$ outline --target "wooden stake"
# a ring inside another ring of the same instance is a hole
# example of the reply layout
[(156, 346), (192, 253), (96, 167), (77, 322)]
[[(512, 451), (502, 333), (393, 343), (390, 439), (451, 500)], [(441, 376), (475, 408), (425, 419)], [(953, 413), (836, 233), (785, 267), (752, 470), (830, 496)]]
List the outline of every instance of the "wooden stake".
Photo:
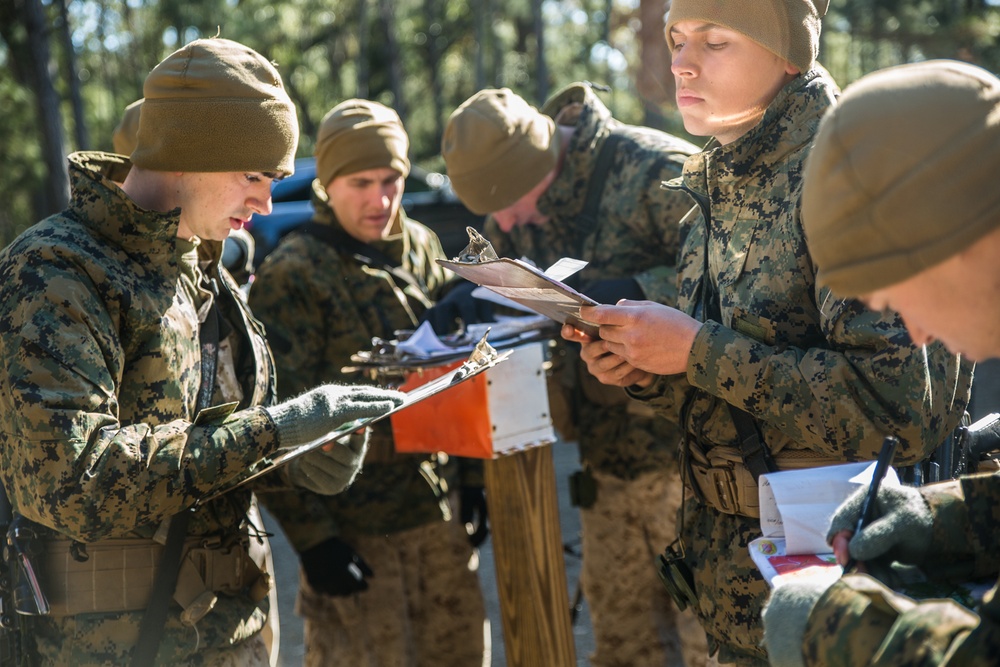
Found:
[(485, 477), (499, 597), (508, 667), (575, 667), (576, 662), (559, 519), (553, 458), (550, 443), (499, 456), (485, 462)]

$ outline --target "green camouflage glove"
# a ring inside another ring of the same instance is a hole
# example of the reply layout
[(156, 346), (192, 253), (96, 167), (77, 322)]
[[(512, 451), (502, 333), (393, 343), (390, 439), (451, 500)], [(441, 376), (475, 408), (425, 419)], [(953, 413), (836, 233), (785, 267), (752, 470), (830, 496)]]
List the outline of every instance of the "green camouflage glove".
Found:
[[(851, 538), (849, 548), (851, 556), (860, 561), (868, 561), (884, 555), (893, 560), (907, 564), (920, 565), (927, 554), (932, 534), (933, 518), (928, 504), (918, 489), (909, 486), (883, 485), (879, 489), (875, 502), (874, 520)], [(835, 512), (827, 536), (828, 543), (832, 541), (834, 535), (842, 530), (854, 531), (869, 489), (861, 488), (851, 495)]]
[(314, 449), (290, 462), (287, 467), (287, 479), (291, 483), (322, 495), (334, 495), (349, 487), (360, 470), (367, 448), (367, 436), (370, 429), (366, 429), (361, 433), (352, 434), (347, 442), (338, 441), (327, 451), (326, 446)]
[(403, 403), (403, 393), (368, 385), (342, 385), (326, 384), (315, 388), (295, 398), (265, 409), (277, 427), (280, 445), (285, 448), (294, 447), (314, 441), (344, 424), (357, 420), (382, 415)]
[(773, 591), (763, 610), (762, 617), (764, 628), (764, 641), (771, 667), (805, 667), (802, 652), (802, 642), (811, 611), (831, 582), (827, 580), (807, 579), (782, 584)]

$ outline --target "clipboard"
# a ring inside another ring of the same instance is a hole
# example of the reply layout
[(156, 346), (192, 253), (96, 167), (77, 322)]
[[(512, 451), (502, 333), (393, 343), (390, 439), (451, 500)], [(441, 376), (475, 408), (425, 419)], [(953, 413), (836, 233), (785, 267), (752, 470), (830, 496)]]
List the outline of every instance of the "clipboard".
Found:
[(569, 324), (595, 339), (599, 337), (599, 326), (582, 318), (580, 307), (599, 305), (596, 301), (524, 261), (506, 258), (498, 258), (490, 243), (473, 228), (469, 227), (470, 244), (457, 258), (450, 260), (436, 259), (437, 263), (464, 278), (495, 293), (512, 300), (533, 311), (563, 324)]
[(500, 353), (487, 342), (488, 330), (464, 363), (457, 368), (426, 384), (406, 393), (402, 404), (378, 416), (357, 420), (342, 425), (317, 439), (299, 446), (280, 450), (275, 456), (260, 461), (251, 468), (248, 474), (238, 478), (215, 490), (197, 502), (195, 507), (221, 496), (285, 465), (297, 458), (319, 447), (348, 437), (353, 433), (372, 424), (472, 378), (504, 361), (512, 354), (513, 349)]

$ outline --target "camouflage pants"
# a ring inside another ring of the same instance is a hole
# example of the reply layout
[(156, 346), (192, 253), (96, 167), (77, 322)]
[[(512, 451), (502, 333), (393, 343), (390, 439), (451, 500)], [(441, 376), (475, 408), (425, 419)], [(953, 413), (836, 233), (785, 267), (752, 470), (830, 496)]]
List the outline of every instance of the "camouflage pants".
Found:
[(485, 608), (477, 572), (469, 566), (473, 553), (464, 527), (453, 520), (382, 536), (344, 536), (375, 572), (366, 591), (347, 597), (334, 597), (315, 593), (301, 574), (297, 610), (305, 619), (306, 667), (349, 665), (353, 667), (480, 667), (483, 662), (485, 649), (484, 632)]
[(720, 663), (731, 663), (745, 667), (767, 667), (766, 653), (763, 647), (762, 607), (769, 594), (769, 588), (749, 554), (748, 543), (761, 535), (759, 519), (723, 514), (693, 498), (685, 502), (683, 535), (686, 548), (685, 562), (693, 573), (698, 603), (697, 613), (708, 635), (710, 650), (718, 649)]
[(682, 484), (675, 471), (656, 471), (629, 481), (598, 472), (593, 473), (597, 486), (597, 500), (591, 508), (581, 510), (583, 549), (581, 582), (591, 615), (595, 642), (591, 663), (595, 667), (657, 667), (681, 665), (701, 667), (707, 664), (707, 647), (705, 635), (692, 611), (678, 612), (657, 575), (656, 558), (675, 537), (676, 514), (682, 500)]

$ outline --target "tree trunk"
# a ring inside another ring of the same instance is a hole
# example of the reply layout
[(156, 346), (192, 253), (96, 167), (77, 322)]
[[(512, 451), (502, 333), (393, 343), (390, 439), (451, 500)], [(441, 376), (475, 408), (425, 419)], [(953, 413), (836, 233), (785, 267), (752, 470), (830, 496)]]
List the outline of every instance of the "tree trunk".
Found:
[(538, 105), (542, 105), (546, 100), (549, 94), (548, 77), (545, 55), (544, 24), (542, 10), (543, 0), (532, 0), (532, 11), (534, 30), (536, 41), (536, 76), (537, 90), (536, 95)]
[(379, 13), (385, 29), (386, 39), (386, 52), (389, 71), (389, 84), (394, 100), (393, 107), (405, 126), (407, 119), (408, 111), (404, 97), (402, 85), (403, 78), (400, 51), (396, 35), (396, 30), (393, 0), (379, 0)]
[(665, 106), (673, 107), (676, 103), (674, 79), (670, 68), (671, 56), (664, 34), (665, 20), (664, 22), (665, 6), (664, 0), (640, 0), (639, 15), (641, 26), (638, 33), (640, 44), (640, 61), (639, 70), (635, 75), (637, 91), (642, 101), (646, 114), (646, 123), (655, 127), (662, 125), (656, 119), (661, 116), (660, 107)]
[(66, 0), (56, 0), (60, 16), (60, 36), (64, 52), (64, 60), (74, 123), (76, 145), (78, 150), (89, 150), (90, 147), (76, 62), (76, 54), (72, 43), (71, 32)]
[(358, 47), (357, 70), (356, 97), (360, 99), (368, 99), (370, 92), (369, 82), (370, 78), (370, 65), (369, 40), (371, 28), (368, 16), (368, 0), (358, 0)]
[(484, 10), (484, 0), (471, 0), (470, 7), (474, 28), (475, 54), (474, 79), (475, 91), (481, 90), (486, 87), (485, 68), (485, 58), (487, 27), (491, 20)]
[[(30, 89), (34, 98), (42, 149), (42, 159), (48, 173), (42, 184), (41, 195), (34, 200), (35, 218), (40, 219), (65, 208), (69, 201), (69, 180), (59, 98), (49, 71), (50, 54), (48, 29), (40, 0), (1, 0), (0, 5), (0, 33), (8, 46), (12, 69), (18, 82)], [(18, 24), (23, 25), (24, 33), (17, 29)]]

